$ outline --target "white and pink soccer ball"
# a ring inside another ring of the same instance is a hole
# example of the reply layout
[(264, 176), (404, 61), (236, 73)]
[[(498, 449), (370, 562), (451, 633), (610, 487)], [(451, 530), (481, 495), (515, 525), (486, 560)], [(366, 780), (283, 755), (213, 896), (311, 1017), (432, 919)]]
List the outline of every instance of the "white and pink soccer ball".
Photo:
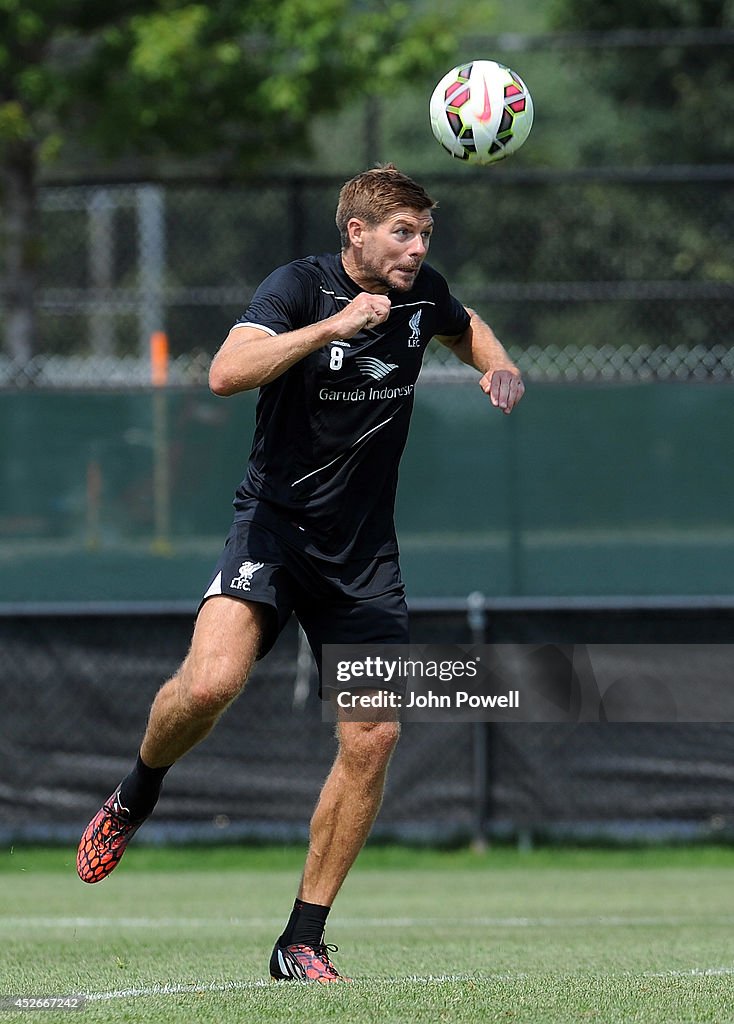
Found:
[(534, 113), (533, 102), (527, 87), (519, 75), (509, 68), (497, 62), (488, 60), (474, 60), (451, 69), (436, 85), (430, 100), (431, 127), (436, 140), (454, 157), (473, 164), (490, 164), (505, 158), (518, 150), (526, 140), (532, 127)]

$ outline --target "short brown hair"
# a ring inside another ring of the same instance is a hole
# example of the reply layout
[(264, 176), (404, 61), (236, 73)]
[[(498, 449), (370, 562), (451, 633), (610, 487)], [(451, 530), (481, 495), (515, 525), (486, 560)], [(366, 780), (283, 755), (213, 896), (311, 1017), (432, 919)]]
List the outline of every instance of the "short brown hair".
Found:
[(389, 163), (361, 173), (345, 183), (340, 191), (336, 214), (336, 224), (340, 234), (343, 247), (349, 247), (347, 224), (351, 218), (357, 217), (373, 227), (383, 222), (394, 210), (404, 207), (422, 211), (435, 208), (436, 203), (421, 186), (398, 170), (393, 164)]

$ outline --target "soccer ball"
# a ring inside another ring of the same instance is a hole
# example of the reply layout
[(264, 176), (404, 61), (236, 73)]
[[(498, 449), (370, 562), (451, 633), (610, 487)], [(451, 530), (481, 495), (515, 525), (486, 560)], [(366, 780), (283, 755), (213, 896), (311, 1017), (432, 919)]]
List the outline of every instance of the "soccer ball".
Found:
[(534, 111), (532, 99), (526, 85), (516, 73), (504, 65), (488, 60), (476, 60), (455, 67), (439, 81), (432, 94), (430, 102), (431, 127), (435, 138), (453, 157), (476, 164), (490, 164), (505, 158), (519, 149), (527, 138), (532, 127)]

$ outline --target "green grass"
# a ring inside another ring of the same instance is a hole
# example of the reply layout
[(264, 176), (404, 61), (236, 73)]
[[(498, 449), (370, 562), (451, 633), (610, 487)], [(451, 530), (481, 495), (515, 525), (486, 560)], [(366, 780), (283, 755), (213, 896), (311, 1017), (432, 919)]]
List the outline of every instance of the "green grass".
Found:
[[(324, 987), (266, 983), (268, 953), (291, 906), (303, 853), (289, 848), (162, 850), (134, 846), (114, 876), (98, 886), (85, 886), (75, 878), (72, 851), (16, 849), (0, 855), (0, 995), (87, 994), (93, 997), (73, 1020), (159, 1024), (175, 1021), (232, 1022), (338, 1021), (425, 1024), (480, 1022), (570, 1024), (577, 1022), (666, 1024), (734, 1021), (734, 851), (724, 848), (535, 851), (524, 854), (501, 848), (483, 854), (372, 847), (363, 853), (333, 911), (327, 937), (341, 947), (334, 961), (357, 979), (354, 985)], [(0, 1011), (0, 1019), (17, 1021), (30, 1015)]]

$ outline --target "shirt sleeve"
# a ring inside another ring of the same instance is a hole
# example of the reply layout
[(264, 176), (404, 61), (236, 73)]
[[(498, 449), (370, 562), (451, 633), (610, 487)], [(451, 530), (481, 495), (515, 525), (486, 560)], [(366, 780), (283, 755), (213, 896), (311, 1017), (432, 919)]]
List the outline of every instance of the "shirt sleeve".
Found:
[(435, 335), (454, 337), (462, 334), (470, 324), (470, 317), (462, 303), (451, 294), (447, 282), (440, 274), (436, 274), (435, 288), (436, 292), (436, 318)]
[(282, 334), (310, 324), (316, 321), (314, 275), (302, 263), (296, 262), (278, 268), (266, 277), (256, 290), (246, 310), (235, 322), (235, 326), (251, 326), (259, 328), (272, 335)]

